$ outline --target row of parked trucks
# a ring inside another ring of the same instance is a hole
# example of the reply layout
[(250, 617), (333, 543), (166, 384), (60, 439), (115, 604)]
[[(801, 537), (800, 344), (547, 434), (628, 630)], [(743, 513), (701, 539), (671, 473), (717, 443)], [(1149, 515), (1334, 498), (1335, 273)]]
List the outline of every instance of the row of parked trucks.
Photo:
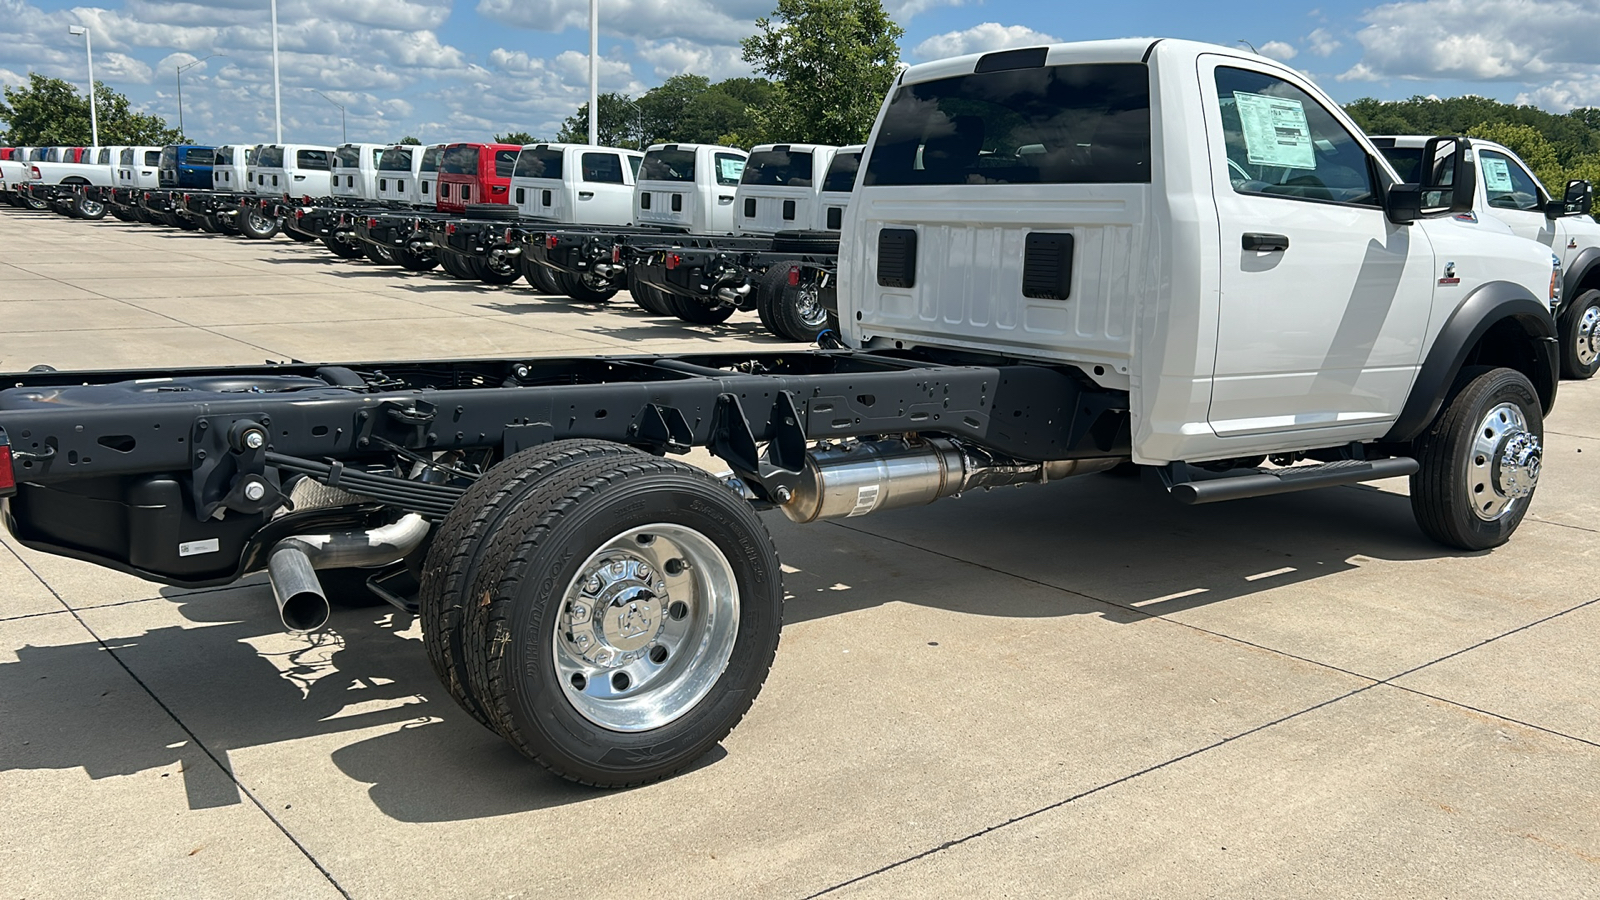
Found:
[[(333, 247), (383, 249), (407, 265), (552, 279), (581, 297), (627, 287), (638, 300), (709, 317), (774, 296), (764, 285), (811, 288), (838, 334), (818, 350), (583, 358), (512, 358), (6, 374), (0, 394), (0, 488), (11, 533), (24, 545), (187, 588), (223, 584), (265, 569), (287, 627), (314, 630), (329, 616), (317, 569), (371, 568), (373, 590), (419, 615), (429, 658), (449, 694), (477, 720), (559, 775), (596, 786), (634, 785), (682, 771), (723, 738), (750, 709), (777, 651), (784, 595), (778, 556), (758, 511), (806, 523), (916, 506), (977, 490), (1136, 467), (1179, 502), (1197, 504), (1407, 476), (1419, 530), (1448, 547), (1478, 552), (1510, 540), (1532, 502), (1560, 377), (1594, 373), (1600, 246), (1588, 184), (1573, 181), (1553, 198), (1505, 147), (1458, 137), (1372, 140), (1301, 72), (1242, 50), (1175, 40), (1132, 39), (1007, 50), (911, 66), (897, 76), (865, 148), (656, 146), (645, 152), (551, 144), (233, 148), (209, 192), (170, 187), (175, 200), (125, 208), (247, 232), (247, 216)], [(704, 447), (731, 471), (719, 477), (669, 457)], [(123, 204), (113, 184), (67, 202)], [(252, 188), (216, 187), (222, 169), (239, 171)], [(194, 149), (167, 148), (179, 179)], [(154, 148), (129, 148), (139, 175)]]

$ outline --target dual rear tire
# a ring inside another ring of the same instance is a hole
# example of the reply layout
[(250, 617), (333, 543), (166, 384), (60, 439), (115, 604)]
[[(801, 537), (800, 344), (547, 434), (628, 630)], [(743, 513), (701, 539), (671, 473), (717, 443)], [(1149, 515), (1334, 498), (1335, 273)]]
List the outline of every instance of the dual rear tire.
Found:
[(475, 483), (441, 525), (424, 564), (419, 597), (426, 645), (435, 670), (457, 703), (524, 753), (565, 778), (595, 786), (624, 787), (665, 778), (688, 767), (721, 740), (748, 711), (768, 672), (778, 643), (782, 611), (781, 573), (770, 537), (748, 503), (704, 471), (609, 442), (556, 441), (513, 456)]

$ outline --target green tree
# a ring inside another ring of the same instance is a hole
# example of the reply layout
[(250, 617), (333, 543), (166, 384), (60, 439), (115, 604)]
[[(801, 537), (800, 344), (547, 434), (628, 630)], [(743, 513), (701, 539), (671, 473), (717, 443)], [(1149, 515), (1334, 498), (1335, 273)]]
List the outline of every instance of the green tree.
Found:
[(529, 144), (538, 143), (539, 139), (524, 131), (515, 131), (503, 135), (499, 134), (494, 136), (494, 143), (526, 145)]
[[(598, 95), (599, 113), (597, 127), (599, 144), (605, 146), (639, 149), (643, 146), (638, 107), (634, 99), (625, 94), (611, 92)], [(586, 143), (588, 139), (588, 124), (589, 104), (581, 105), (576, 113), (564, 120), (557, 136), (557, 141), (567, 143)]]
[[(76, 87), (63, 80), (30, 73), (29, 84), (4, 89), (4, 101), (0, 103), (0, 120), (8, 126), (0, 138), (8, 145), (45, 146), (59, 145), (78, 146), (88, 145), (92, 139), (89, 103)], [(99, 137), (103, 145), (161, 145), (187, 142), (180, 130), (169, 128), (162, 117), (132, 111), (127, 97), (97, 81), (96, 90)]]
[(899, 55), (898, 41), (904, 31), (890, 19), (880, 0), (780, 0), (772, 16), (756, 20), (759, 33), (742, 41), (742, 58), (775, 82), (772, 93), (757, 115), (757, 131), (765, 140), (846, 144), (864, 141), (895, 76)]
[(413, 136), (404, 136), (398, 143), (401, 145), (416, 145), (420, 146), (422, 143), (419, 139)]

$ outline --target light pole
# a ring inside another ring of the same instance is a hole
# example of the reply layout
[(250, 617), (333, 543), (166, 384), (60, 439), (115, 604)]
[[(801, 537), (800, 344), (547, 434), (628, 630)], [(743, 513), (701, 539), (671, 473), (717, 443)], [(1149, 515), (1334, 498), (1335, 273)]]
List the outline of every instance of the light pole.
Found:
[(589, 73), (590, 88), (588, 134), (588, 142), (592, 145), (598, 145), (598, 93), (597, 89), (598, 77), (598, 0), (590, 0), (590, 40)]
[(275, 143), (282, 145), (281, 96), (279, 70), (278, 30), (277, 15), (277, 0), (271, 0), (271, 16), (275, 115)]
[(181, 66), (176, 66), (177, 80), (177, 94), (178, 110), (180, 122), (180, 136), (184, 133), (181, 85), (181, 75), (183, 71), (199, 65), (209, 59), (225, 56), (221, 54), (213, 54), (209, 56)]
[(341, 123), (342, 143), (348, 143), (348, 138), (346, 126), (346, 107), (334, 101), (325, 94), (315, 89), (306, 88), (312, 92), (316, 93), (328, 102), (339, 109), (341, 113)]
[(97, 112), (92, 64), (92, 40), (88, 29), (82, 26), (69, 26), (69, 34), (76, 36), (80, 35), (85, 37), (88, 65), (89, 87), (88, 93), (91, 116), (92, 146), (99, 147), (98, 137)]

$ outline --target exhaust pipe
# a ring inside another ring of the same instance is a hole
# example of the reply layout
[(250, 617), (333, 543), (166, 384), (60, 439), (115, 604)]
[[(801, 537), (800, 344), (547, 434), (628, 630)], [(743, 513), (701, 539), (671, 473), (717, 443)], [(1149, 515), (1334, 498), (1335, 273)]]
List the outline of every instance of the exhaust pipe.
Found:
[(751, 293), (752, 286), (747, 282), (735, 287), (721, 286), (715, 290), (714, 295), (720, 300), (729, 304), (738, 305)]
[(330, 607), (315, 569), (377, 567), (397, 562), (420, 546), (431, 526), (420, 514), (410, 513), (394, 523), (365, 531), (293, 535), (278, 542), (269, 554), (267, 569), (284, 626), (290, 633), (306, 633), (319, 630), (325, 626), (330, 614)]
[(858, 516), (883, 510), (923, 505), (973, 489), (1047, 482), (1071, 476), (1107, 470), (1122, 462), (1122, 458), (1027, 462), (998, 457), (948, 439), (937, 439), (871, 441), (809, 451), (797, 487), (781, 508), (790, 520), (800, 523)]

